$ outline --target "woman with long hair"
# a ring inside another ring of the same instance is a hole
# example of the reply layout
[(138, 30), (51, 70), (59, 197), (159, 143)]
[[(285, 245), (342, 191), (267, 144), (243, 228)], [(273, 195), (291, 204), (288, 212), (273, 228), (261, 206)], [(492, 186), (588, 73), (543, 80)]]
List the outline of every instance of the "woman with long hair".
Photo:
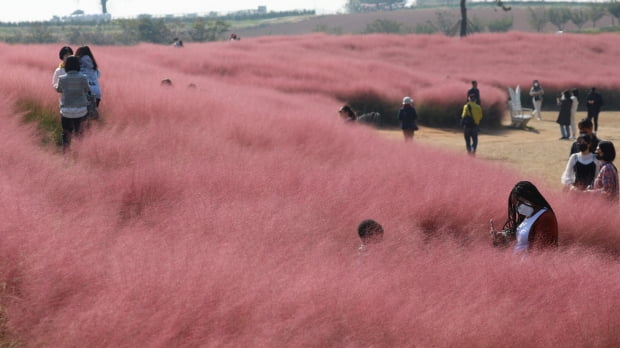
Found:
[(102, 96), (99, 80), (100, 76), (100, 72), (96, 61), (94, 56), (89, 46), (81, 46), (76, 50), (75, 54), (80, 60), (80, 72), (87, 76), (92, 96), (94, 96), (96, 105), (98, 107), (100, 103)]
[(613, 163), (616, 155), (613, 143), (609, 141), (600, 141), (595, 152), (597, 158), (602, 164), (594, 183), (591, 191), (599, 194), (606, 198), (611, 202), (618, 203), (620, 197), (618, 179), (618, 172)]
[(514, 247), (514, 252), (526, 252), (533, 249), (544, 249), (558, 246), (558, 227), (556, 217), (550, 205), (534, 185), (528, 181), (521, 181), (514, 186), (508, 198), (508, 216), (501, 232), (492, 230), (495, 245), (506, 245), (516, 240)]

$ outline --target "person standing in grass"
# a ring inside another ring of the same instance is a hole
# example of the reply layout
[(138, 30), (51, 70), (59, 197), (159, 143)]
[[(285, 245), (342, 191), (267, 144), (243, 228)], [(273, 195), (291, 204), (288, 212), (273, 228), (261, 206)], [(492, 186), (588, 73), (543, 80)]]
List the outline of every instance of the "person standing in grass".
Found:
[(592, 87), (590, 92), (586, 98), (587, 114), (588, 119), (592, 120), (594, 127), (594, 132), (597, 132), (598, 128), (598, 118), (600, 110), (604, 103), (601, 95), (597, 92), (595, 87)]
[(59, 65), (55, 70), (53, 74), (52, 81), (52, 86), (55, 90), (57, 88), (59, 79), (60, 76), (65, 74), (66, 73), (65, 68), (65, 61), (67, 57), (73, 55), (73, 51), (70, 46), (65, 46), (60, 49), (59, 53), (59, 57), (61, 61)]
[(571, 139), (576, 139), (577, 135), (576, 133), (577, 131), (576, 117), (579, 101), (578, 96), (579, 92), (580, 91), (576, 88), (571, 91), (571, 97), (572, 104), (571, 102), (570, 121), (571, 135)]
[(463, 128), (465, 143), (467, 151), (470, 155), (475, 155), (477, 149), (478, 141), (479, 125), (483, 117), (482, 108), (476, 101), (476, 95), (473, 94), (468, 97), (468, 102), (464, 105), (461, 117), (461, 124)]
[(65, 68), (66, 74), (59, 77), (58, 85), (56, 89), (61, 95), (60, 107), (62, 131), (62, 141), (63, 149), (67, 148), (71, 141), (71, 137), (80, 134), (80, 125), (87, 113), (87, 96), (90, 92), (88, 80), (86, 76), (80, 73), (80, 61), (78, 57), (74, 56), (70, 56), (66, 58)]
[(532, 116), (536, 116), (538, 120), (541, 120), (541, 110), (544, 92), (544, 91), (538, 80), (534, 80), (531, 88), (530, 89), (529, 94), (532, 98), (532, 102), (534, 107), (532, 114)]
[[(578, 127), (580, 136), (584, 135), (588, 135), (591, 139), (591, 143), (590, 152), (593, 153), (596, 149), (600, 140), (593, 132), (593, 127), (592, 123), (590, 119), (585, 118), (578, 123)], [(579, 143), (576, 141), (572, 144), (569, 156), (575, 153), (581, 152)]]
[(600, 141), (595, 153), (597, 159), (602, 162), (600, 170), (590, 191), (601, 195), (614, 203), (618, 203), (620, 195), (619, 193), (618, 176), (618, 172), (613, 163), (616, 154), (615, 152), (615, 148), (612, 142), (608, 141)]
[(92, 52), (88, 46), (80, 46), (76, 51), (75, 55), (79, 58), (80, 64), (80, 70), (82, 74), (87, 76), (89, 85), (92, 96), (95, 98), (96, 107), (100, 107), (99, 106), (102, 96), (99, 80), (100, 76), (100, 72), (96, 61)]
[(411, 141), (414, 136), (414, 132), (419, 129), (416, 123), (417, 119), (417, 114), (415, 109), (413, 105), (414, 102), (412, 98), (407, 96), (403, 98), (402, 106), (398, 113), (398, 118), (401, 124), (401, 129), (402, 129), (405, 141)]
[(550, 205), (535, 186), (530, 181), (521, 181), (514, 186), (508, 198), (508, 217), (503, 227), (502, 231), (497, 231), (491, 226), (491, 232), (495, 246), (505, 246), (515, 241), (514, 251), (518, 253), (527, 252), (533, 249), (539, 250), (553, 248), (558, 246), (558, 226), (556, 217), (553, 210)]
[(570, 91), (566, 90), (562, 92), (561, 96), (556, 99), (557, 105), (559, 105), (560, 109), (556, 122), (560, 125), (561, 135), (560, 140), (565, 140), (570, 138), (571, 111), (571, 107), (572, 103)]
[(474, 81), (471, 81), (472, 88), (470, 88), (467, 92), (467, 98), (469, 99), (470, 96), (474, 95), (474, 100), (476, 104), (481, 105), (480, 93), (478, 87), (477, 81), (476, 80), (472, 80)]

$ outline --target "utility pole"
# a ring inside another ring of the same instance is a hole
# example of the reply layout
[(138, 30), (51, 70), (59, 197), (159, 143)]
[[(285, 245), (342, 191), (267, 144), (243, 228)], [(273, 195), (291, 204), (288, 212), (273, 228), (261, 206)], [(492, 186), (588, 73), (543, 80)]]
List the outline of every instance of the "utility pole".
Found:
[(105, 14), (107, 13), (107, 1), (109, 0), (101, 0), (102, 13)]

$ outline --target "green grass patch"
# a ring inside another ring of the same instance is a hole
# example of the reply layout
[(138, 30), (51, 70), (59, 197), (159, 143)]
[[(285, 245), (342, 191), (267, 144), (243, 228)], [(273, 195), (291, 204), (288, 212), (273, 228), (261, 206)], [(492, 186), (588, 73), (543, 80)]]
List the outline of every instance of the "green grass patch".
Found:
[(37, 125), (38, 135), (42, 144), (45, 145), (53, 144), (59, 146), (61, 145), (61, 138), (62, 128), (58, 111), (56, 108), (45, 107), (33, 100), (27, 99), (22, 99), (17, 102), (17, 110), (21, 113), (23, 113), (22, 119), (24, 123), (36, 123)]

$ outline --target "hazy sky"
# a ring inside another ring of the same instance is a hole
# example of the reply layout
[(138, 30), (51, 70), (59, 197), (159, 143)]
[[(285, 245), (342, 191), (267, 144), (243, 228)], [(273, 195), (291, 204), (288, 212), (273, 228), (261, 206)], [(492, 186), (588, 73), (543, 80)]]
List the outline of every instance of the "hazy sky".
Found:
[[(261, 5), (267, 6), (268, 11), (277, 11), (301, 9), (313, 9), (320, 13), (334, 13), (343, 9), (347, 0), (175, 0), (171, 1), (161, 0), (107, 0), (108, 12), (114, 17), (128, 17), (140, 14), (177, 14), (219, 12), (226, 12), (247, 9), (254, 9)], [(62, 17), (70, 14), (79, 8), (86, 13), (101, 13), (100, 0), (0, 0), (0, 21), (5, 22), (44, 20), (50, 19), (55, 15)]]

